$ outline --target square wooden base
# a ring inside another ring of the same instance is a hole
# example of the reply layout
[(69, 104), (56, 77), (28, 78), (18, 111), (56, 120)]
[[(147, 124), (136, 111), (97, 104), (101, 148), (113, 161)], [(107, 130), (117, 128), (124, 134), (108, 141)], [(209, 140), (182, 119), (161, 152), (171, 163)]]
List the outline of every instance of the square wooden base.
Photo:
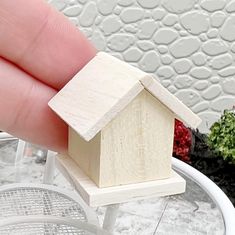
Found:
[(93, 181), (90, 180), (88, 176), (86, 176), (72, 158), (66, 155), (57, 155), (56, 160), (57, 166), (65, 177), (74, 185), (76, 189), (80, 194), (83, 199), (89, 206), (94, 207), (120, 203), (151, 197), (164, 196), (178, 194), (185, 192), (185, 188), (186, 184), (185, 180), (175, 172), (172, 170), (172, 176), (167, 179), (158, 180), (134, 184), (125, 185), (103, 188), (98, 188)]

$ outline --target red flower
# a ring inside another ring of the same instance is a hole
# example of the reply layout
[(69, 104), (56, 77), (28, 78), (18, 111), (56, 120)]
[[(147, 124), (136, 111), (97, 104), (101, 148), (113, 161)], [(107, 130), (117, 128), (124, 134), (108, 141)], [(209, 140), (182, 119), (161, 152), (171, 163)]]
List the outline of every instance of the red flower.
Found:
[(190, 162), (190, 157), (189, 155), (191, 147), (192, 141), (191, 133), (190, 129), (186, 128), (183, 124), (183, 123), (176, 119), (175, 122), (174, 142), (173, 149), (173, 155), (186, 162)]

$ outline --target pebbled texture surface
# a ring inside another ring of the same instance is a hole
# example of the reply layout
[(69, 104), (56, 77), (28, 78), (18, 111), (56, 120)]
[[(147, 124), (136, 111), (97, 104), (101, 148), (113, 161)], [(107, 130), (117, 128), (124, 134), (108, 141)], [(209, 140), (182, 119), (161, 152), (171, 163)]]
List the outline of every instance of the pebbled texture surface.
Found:
[(235, 103), (235, 0), (111, 0), (48, 0), (51, 4), (64, 13), (95, 44), (98, 49), (108, 52), (147, 72), (154, 74), (169, 91), (173, 93), (202, 118), (203, 122), (199, 128), (202, 132), (207, 132), (212, 123), (218, 119), (225, 108), (231, 108)]

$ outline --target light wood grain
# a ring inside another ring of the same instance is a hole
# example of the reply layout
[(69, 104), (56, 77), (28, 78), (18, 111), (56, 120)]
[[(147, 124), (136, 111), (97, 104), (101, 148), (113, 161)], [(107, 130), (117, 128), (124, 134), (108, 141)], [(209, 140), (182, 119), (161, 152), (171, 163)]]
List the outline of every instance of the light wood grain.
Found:
[(96, 183), (98, 187), (107, 187), (147, 181), (166, 178), (170, 177), (171, 169), (171, 157), (173, 148), (174, 114), (147, 91), (143, 90), (133, 101), (129, 103), (125, 109), (121, 111), (118, 115), (89, 142), (84, 140), (71, 128), (69, 128), (69, 154), (86, 174)]
[(152, 77), (149, 75), (140, 79), (140, 81), (145, 88), (162, 103), (176, 115), (176, 117), (189, 126), (193, 128), (196, 128), (201, 123), (201, 119), (195, 114), (185, 105), (175, 96), (172, 94), (166, 89), (157, 81)]
[(154, 97), (145, 90), (143, 90), (140, 94), (101, 131), (101, 145), (100, 174), (99, 187), (106, 187), (141, 182), (170, 177), (171, 167), (171, 157), (173, 148), (174, 114), (162, 104)]
[(135, 200), (148, 198), (151, 197), (164, 196), (183, 193), (185, 190), (185, 180), (172, 170), (171, 178), (159, 180), (127, 185), (110, 187), (106, 188), (99, 188), (88, 178), (73, 160), (72, 158), (66, 155), (56, 155), (57, 163), (62, 171), (69, 179), (73, 183), (77, 190), (81, 195), (84, 200), (89, 206), (94, 207), (103, 206), (117, 203), (121, 203)]
[(98, 185), (99, 185), (100, 179), (100, 158), (101, 138), (101, 134), (99, 133), (91, 140), (88, 142), (86, 141), (82, 138), (70, 127), (69, 128), (69, 135), (68, 152), (69, 154), (84, 172)]
[(100, 51), (79, 73), (78, 72), (70, 82), (50, 100), (49, 105), (56, 113), (84, 139), (88, 141), (91, 139), (101, 130), (145, 88), (162, 103), (178, 116), (183, 122), (194, 128), (198, 126), (201, 120), (195, 114), (151, 76), (140, 70), (114, 57)]
[(96, 57), (91, 60), (69, 83), (50, 100), (49, 105), (57, 114), (83, 138), (88, 141), (91, 139), (103, 128), (130, 102), (144, 89), (138, 80), (146, 74), (140, 70), (129, 65), (105, 53), (98, 53)]
[(129, 184), (148, 181), (170, 177), (171, 169), (170, 157), (172, 153), (173, 144), (174, 118), (177, 117), (190, 126), (196, 128), (200, 122), (200, 118), (196, 115), (187, 107), (152, 77), (144, 72), (132, 66), (105, 53), (100, 52), (49, 102), (49, 106), (69, 125), (69, 154), (89, 177), (100, 187), (106, 187)]

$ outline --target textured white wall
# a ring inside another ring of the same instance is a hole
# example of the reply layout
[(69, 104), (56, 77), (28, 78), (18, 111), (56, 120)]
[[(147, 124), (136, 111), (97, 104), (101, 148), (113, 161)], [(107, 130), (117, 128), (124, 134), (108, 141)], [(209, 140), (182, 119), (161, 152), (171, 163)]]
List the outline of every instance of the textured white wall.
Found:
[(69, 17), (72, 22), (79, 27), (96, 46), (100, 50), (108, 52), (138, 67), (147, 72), (154, 74), (169, 91), (173, 93), (204, 120), (199, 130), (206, 132), (212, 123), (219, 118), (225, 108), (231, 108), (235, 103), (235, 0), (112, 0), (50, 0), (49, 2)]

